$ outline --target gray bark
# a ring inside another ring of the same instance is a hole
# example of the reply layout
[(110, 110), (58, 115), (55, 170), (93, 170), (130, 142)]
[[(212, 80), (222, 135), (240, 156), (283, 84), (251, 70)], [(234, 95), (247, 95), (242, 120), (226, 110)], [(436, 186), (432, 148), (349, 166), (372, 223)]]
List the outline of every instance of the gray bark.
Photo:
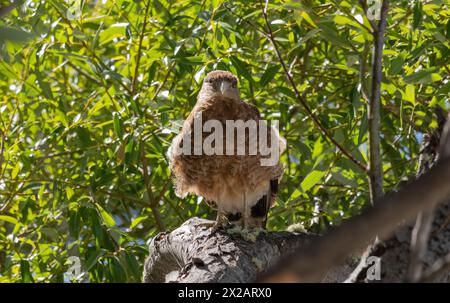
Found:
[(317, 237), (311, 234), (284, 232), (268, 233), (263, 231), (258, 234), (246, 232), (231, 234), (223, 230), (211, 235), (211, 230), (200, 224), (210, 221), (204, 219), (192, 218), (170, 233), (163, 233), (154, 238), (149, 246), (150, 254), (145, 263), (143, 282), (249, 282), (255, 280), (258, 273), (275, 263), (279, 257), (292, 252), (305, 244), (311, 239)]
[[(281, 232), (273, 232), (261, 233), (254, 239), (247, 239), (254, 235), (229, 234), (223, 231), (212, 235), (208, 229), (200, 224), (208, 220), (192, 218), (170, 233), (163, 233), (154, 238), (149, 247), (150, 254), (145, 263), (143, 282), (194, 282), (198, 283), (213, 282), (253, 282), (259, 273), (273, 265), (283, 256), (287, 255), (304, 246), (312, 240), (319, 237), (316, 235), (303, 233)], [(382, 247), (378, 248), (378, 255), (381, 260), (381, 282), (401, 282), (405, 281), (409, 258), (411, 233), (414, 224), (405, 224), (399, 227), (392, 238), (382, 243)], [(450, 251), (450, 226), (449, 222), (450, 208), (450, 202), (443, 204), (436, 210), (427, 252), (423, 261), (425, 272), (438, 260), (446, 256)], [(343, 282), (347, 280), (357, 264), (359, 256), (349, 256), (343, 264), (332, 267), (324, 277), (322, 282)], [(450, 271), (446, 271), (434, 280), (434, 282), (450, 282)], [(352, 281), (366, 281), (364, 271)]]
[[(411, 236), (414, 224), (412, 222), (408, 224), (402, 224), (389, 239), (377, 245), (373, 250), (371, 254), (373, 256), (379, 257), (381, 262), (381, 282), (406, 282), (408, 268), (410, 259), (411, 241)], [(435, 212), (427, 247), (424, 258), (420, 260), (423, 266), (423, 271), (430, 270), (435, 262), (445, 257), (450, 251), (450, 201), (440, 205)], [(371, 282), (366, 279), (366, 274), (365, 270), (355, 270), (356, 275), (348, 278), (346, 282)], [(429, 282), (450, 282), (450, 270), (447, 270)]]

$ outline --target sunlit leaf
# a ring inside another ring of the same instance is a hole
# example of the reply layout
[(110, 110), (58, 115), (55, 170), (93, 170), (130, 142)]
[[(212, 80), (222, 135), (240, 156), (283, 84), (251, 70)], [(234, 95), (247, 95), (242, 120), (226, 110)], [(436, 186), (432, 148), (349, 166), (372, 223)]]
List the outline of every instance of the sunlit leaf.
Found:
[(310, 172), (301, 183), (301, 188), (303, 192), (305, 192), (312, 188), (315, 185), (325, 176), (326, 172), (325, 171), (321, 171), (315, 170), (311, 172)]

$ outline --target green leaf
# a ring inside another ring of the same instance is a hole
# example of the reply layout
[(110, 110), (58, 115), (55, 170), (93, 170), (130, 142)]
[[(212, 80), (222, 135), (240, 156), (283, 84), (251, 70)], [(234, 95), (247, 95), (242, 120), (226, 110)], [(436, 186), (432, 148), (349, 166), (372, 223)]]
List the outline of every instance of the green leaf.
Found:
[(402, 70), (404, 63), (405, 60), (402, 55), (400, 55), (394, 59), (390, 62), (390, 69), (392, 74), (399, 74)]
[(406, 87), (405, 93), (404, 96), (404, 100), (413, 103), (411, 104), (415, 104), (415, 89), (414, 85), (408, 84)]
[(15, 225), (19, 223), (17, 219), (13, 217), (4, 215), (0, 215), (0, 221), (3, 221), (11, 223)]
[(20, 262), (20, 266), (21, 278), (23, 283), (34, 283), (34, 280), (32, 275), (30, 271), (30, 266), (29, 261), (25, 260), (21, 260)]
[(37, 71), (36, 74), (38, 83), (43, 93), (46, 98), (52, 100), (53, 98), (52, 90), (51, 89), (49, 83), (45, 80), (44, 79), (41, 73)]
[(356, 21), (349, 18), (345, 16), (340, 15), (336, 15), (334, 18), (334, 22), (337, 24), (342, 25), (350, 25), (354, 27), (361, 28), (363, 27), (357, 22)]
[(406, 83), (413, 84), (426, 84), (432, 82), (441, 80), (442, 77), (440, 75), (428, 70), (422, 70), (417, 72), (416, 72), (405, 77), (404, 76), (404, 80)]
[(277, 65), (273, 65), (271, 66), (269, 65), (262, 76), (261, 75), (260, 84), (262, 86), (266, 86), (269, 82), (273, 80), (274, 77), (277, 73), (280, 67)]
[(127, 282), (127, 279), (126, 272), (123, 267), (118, 258), (116, 257), (112, 257), (114, 258), (109, 258), (109, 266), (112, 277), (114, 282)]
[(98, 260), (106, 254), (107, 250), (103, 249), (100, 249), (97, 251), (88, 258), (85, 265), (86, 271), (89, 271), (97, 264)]
[(127, 272), (130, 272), (133, 277), (135, 282), (141, 282), (141, 269), (137, 259), (135, 255), (131, 253), (127, 252), (124, 252), (124, 257), (123, 255), (124, 262), (126, 265)]
[(438, 95), (446, 95), (450, 93), (450, 81), (448, 82), (441, 87), (437, 92)]
[(54, 228), (46, 227), (42, 227), (40, 230), (50, 241), (57, 242), (59, 237), (59, 235), (58, 231)]
[(138, 224), (144, 220), (148, 219), (148, 216), (140, 216), (136, 218), (131, 222), (130, 228), (129, 226), (130, 229), (134, 229)]
[(29, 33), (13, 28), (7, 27), (3, 27), (1, 28), (0, 29), (0, 43), (4, 41), (21, 42), (25, 42), (33, 37), (33, 35)]
[(123, 126), (121, 117), (118, 113), (114, 113), (113, 115), (114, 125), (114, 130), (116, 134), (117, 137), (121, 140), (123, 140)]
[(70, 187), (68, 186), (65, 188), (67, 199), (70, 200), (74, 194), (74, 190)]
[(336, 45), (347, 49), (351, 44), (347, 39), (340, 35), (337, 29), (330, 24), (324, 23), (320, 23), (319, 26), (321, 30), (319, 34), (323, 37), (322, 38)]
[(413, 11), (413, 29), (415, 29), (419, 28), (423, 16), (422, 5), (420, 1), (416, 1)]
[(286, 96), (292, 99), (296, 99), (296, 96), (294, 92), (290, 89), (286, 87), (276, 87), (277, 91)]
[(104, 222), (108, 227), (112, 227), (116, 225), (116, 223), (113, 217), (107, 212), (97, 203), (96, 204), (96, 205), (98, 209), (99, 210), (101, 215)]
[(236, 69), (239, 75), (242, 76), (248, 80), (248, 81), (253, 82), (253, 79), (246, 66), (245, 63), (240, 60), (236, 57), (234, 56), (230, 56), (230, 59), (233, 65)]
[(295, 189), (291, 196), (290, 195), (289, 201), (295, 200), (296, 199), (302, 195), (302, 192), (300, 190), (296, 189)]
[(325, 176), (326, 172), (327, 171), (323, 171), (315, 170), (311, 172), (310, 172), (301, 183), (301, 187), (303, 192), (305, 192), (312, 188), (315, 185)]
[(88, 129), (84, 127), (77, 127), (75, 131), (76, 131), (78, 137), (83, 147), (88, 147), (91, 143), (90, 133)]
[(317, 27), (316, 23), (314, 22), (310, 16), (306, 11), (302, 11), (301, 13), (301, 17), (306, 21), (308, 22), (306, 23), (310, 23), (308, 24), (314, 27), (314, 28)]
[(74, 238), (77, 239), (79, 235), (81, 219), (79, 211), (71, 211), (70, 213), (68, 222), (70, 235)]
[(13, 169), (12, 168), (11, 174), (11, 178), (14, 179), (16, 178), (22, 167), (22, 163), (21, 162), (17, 162)]
[(358, 185), (354, 178), (348, 178), (344, 176), (341, 172), (337, 171), (336, 172), (332, 172), (332, 178), (343, 185), (348, 186), (350, 186), (354, 188), (357, 188)]
[(66, 127), (69, 127), (69, 122), (65, 113), (58, 109), (56, 109), (55, 112), (57, 119), (58, 120)]
[(450, 18), (447, 22), (446, 27), (446, 35), (447, 39), (450, 39)]
[(150, 87), (152, 83), (155, 79), (155, 77), (157, 69), (158, 66), (156, 61), (153, 61), (148, 71), (148, 81), (147, 85)]
[(178, 57), (176, 58), (180, 60), (179, 61), (185, 64), (192, 65), (203, 65), (204, 63), (204, 61), (203, 56), (194, 56), (192, 57)]
[(115, 38), (125, 37), (126, 33), (126, 27), (130, 25), (127, 23), (117, 23), (112, 25), (108, 28), (109, 29), (104, 30), (100, 33), (99, 38), (100, 45), (107, 44), (105, 43), (109, 42)]

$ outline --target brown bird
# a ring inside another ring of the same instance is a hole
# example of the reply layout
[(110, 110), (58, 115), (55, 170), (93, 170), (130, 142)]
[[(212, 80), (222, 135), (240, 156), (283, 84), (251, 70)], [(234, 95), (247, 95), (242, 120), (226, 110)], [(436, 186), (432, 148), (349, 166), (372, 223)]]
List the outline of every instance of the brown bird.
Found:
[[(226, 71), (212, 71), (205, 77), (194, 108), (184, 123), (181, 131), (173, 140), (168, 152), (169, 166), (174, 178), (176, 195), (182, 198), (191, 193), (202, 197), (207, 204), (217, 210), (217, 218), (213, 230), (230, 225), (265, 228), (269, 208), (273, 205), (278, 189), (278, 181), (282, 174), (283, 170), (276, 157), (274, 162), (262, 165), (262, 160), (268, 158), (267, 153), (257, 148), (255, 153), (255, 140), (257, 136), (256, 147), (265, 138), (271, 150), (281, 154), (285, 148), (285, 140), (279, 136), (278, 131), (273, 127), (268, 127), (265, 133), (258, 127), (268, 125), (261, 121), (260, 115), (257, 109), (240, 99), (236, 76)], [(229, 131), (228, 121), (238, 122), (247, 123), (257, 127), (242, 130), (236, 128)], [(197, 138), (200, 142), (196, 141), (196, 130), (200, 127), (201, 133)], [(204, 149), (209, 144), (213, 152)], [(239, 148), (245, 148), (243, 152), (239, 152)], [(223, 130), (223, 137), (218, 136)], [(211, 133), (214, 128), (216, 136)], [(239, 142), (239, 131), (242, 138)]]

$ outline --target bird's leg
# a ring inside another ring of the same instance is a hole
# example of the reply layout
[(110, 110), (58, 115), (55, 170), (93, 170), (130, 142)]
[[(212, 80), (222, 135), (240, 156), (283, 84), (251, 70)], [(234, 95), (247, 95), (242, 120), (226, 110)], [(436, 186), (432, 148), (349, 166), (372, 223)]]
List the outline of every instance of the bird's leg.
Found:
[(227, 217), (223, 211), (218, 210), (216, 220), (214, 221), (203, 222), (198, 225), (206, 227), (208, 228), (212, 228), (211, 233), (214, 233), (218, 231), (222, 228), (223, 228), (227, 225), (229, 221), (228, 221)]
[(214, 233), (225, 227), (228, 223), (228, 220), (226, 214), (222, 211), (218, 210), (216, 220), (213, 226), (212, 227), (212, 233)]

